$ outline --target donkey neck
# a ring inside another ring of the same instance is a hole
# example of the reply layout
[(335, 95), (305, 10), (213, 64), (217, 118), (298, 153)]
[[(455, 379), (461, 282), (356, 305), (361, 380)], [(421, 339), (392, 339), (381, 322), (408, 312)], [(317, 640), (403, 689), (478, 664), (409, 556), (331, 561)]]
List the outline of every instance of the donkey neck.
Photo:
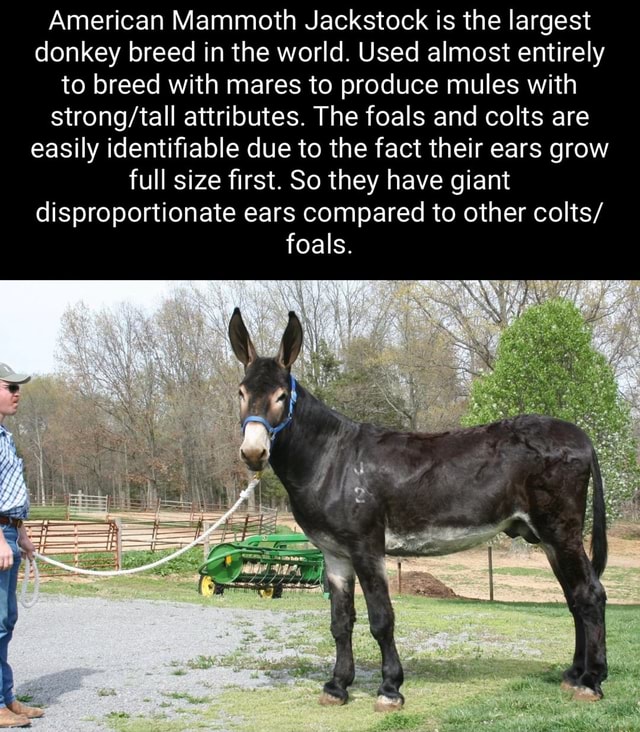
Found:
[(298, 396), (292, 420), (285, 429), (280, 432), (273, 444), (270, 462), (276, 474), (290, 492), (297, 486), (303, 487), (322, 471), (321, 464), (334, 455), (340, 441), (357, 430), (357, 424), (326, 406), (298, 383)]

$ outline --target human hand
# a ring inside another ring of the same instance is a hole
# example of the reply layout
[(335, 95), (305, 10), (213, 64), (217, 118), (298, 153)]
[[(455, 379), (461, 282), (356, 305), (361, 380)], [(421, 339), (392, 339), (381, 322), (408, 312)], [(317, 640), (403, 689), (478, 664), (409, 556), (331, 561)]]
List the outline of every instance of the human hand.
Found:
[(13, 566), (14, 558), (13, 551), (5, 539), (3, 534), (0, 530), (0, 571), (4, 571), (9, 569)]
[(25, 556), (30, 560), (34, 560), (34, 554), (36, 550), (35, 546), (29, 537), (26, 530), (23, 525), (18, 531), (18, 545), (22, 552), (23, 556)]

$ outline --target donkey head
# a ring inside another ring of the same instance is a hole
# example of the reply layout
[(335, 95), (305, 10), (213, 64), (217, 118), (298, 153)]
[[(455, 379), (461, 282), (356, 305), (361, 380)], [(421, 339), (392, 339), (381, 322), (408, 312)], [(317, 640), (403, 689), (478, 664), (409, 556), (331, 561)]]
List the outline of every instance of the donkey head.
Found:
[(234, 353), (245, 368), (245, 375), (239, 387), (240, 415), (244, 433), (244, 439), (240, 448), (240, 456), (250, 470), (257, 471), (266, 468), (270, 455), (271, 443), (276, 433), (290, 421), (295, 394), (295, 383), (289, 371), (299, 354), (302, 343), (302, 327), (294, 312), (289, 312), (289, 320), (283, 335), (278, 354), (275, 358), (264, 358), (258, 356), (239, 311), (236, 307), (229, 324), (229, 338)]

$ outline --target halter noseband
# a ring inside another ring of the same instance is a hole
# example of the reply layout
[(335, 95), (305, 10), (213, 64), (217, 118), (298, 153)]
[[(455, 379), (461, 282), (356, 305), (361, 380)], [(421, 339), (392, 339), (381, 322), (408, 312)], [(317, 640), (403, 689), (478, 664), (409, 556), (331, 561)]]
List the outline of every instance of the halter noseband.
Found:
[(246, 429), (246, 425), (251, 422), (256, 422), (261, 424), (266, 428), (272, 443), (275, 439), (276, 435), (290, 423), (293, 417), (293, 411), (297, 399), (296, 382), (294, 377), (290, 373), (290, 387), (289, 410), (287, 418), (274, 428), (265, 418), (255, 415), (249, 416), (242, 422), (242, 431), (244, 435)]

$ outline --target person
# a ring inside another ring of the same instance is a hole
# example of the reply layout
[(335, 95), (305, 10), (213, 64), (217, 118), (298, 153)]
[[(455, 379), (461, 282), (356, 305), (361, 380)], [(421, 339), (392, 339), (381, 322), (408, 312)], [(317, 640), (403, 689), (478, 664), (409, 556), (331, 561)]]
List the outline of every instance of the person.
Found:
[(29, 538), (23, 522), (27, 517), (29, 508), (29, 499), (23, 472), (22, 460), (18, 457), (12, 435), (3, 424), (5, 418), (16, 414), (20, 398), (20, 386), (30, 381), (31, 376), (15, 373), (6, 363), (0, 363), (0, 662), (0, 728), (30, 726), (30, 719), (44, 716), (44, 710), (24, 704), (16, 698), (13, 687), (13, 673), (8, 661), (8, 648), (18, 616), (17, 589), (18, 574), (22, 553), (33, 560), (35, 547)]

